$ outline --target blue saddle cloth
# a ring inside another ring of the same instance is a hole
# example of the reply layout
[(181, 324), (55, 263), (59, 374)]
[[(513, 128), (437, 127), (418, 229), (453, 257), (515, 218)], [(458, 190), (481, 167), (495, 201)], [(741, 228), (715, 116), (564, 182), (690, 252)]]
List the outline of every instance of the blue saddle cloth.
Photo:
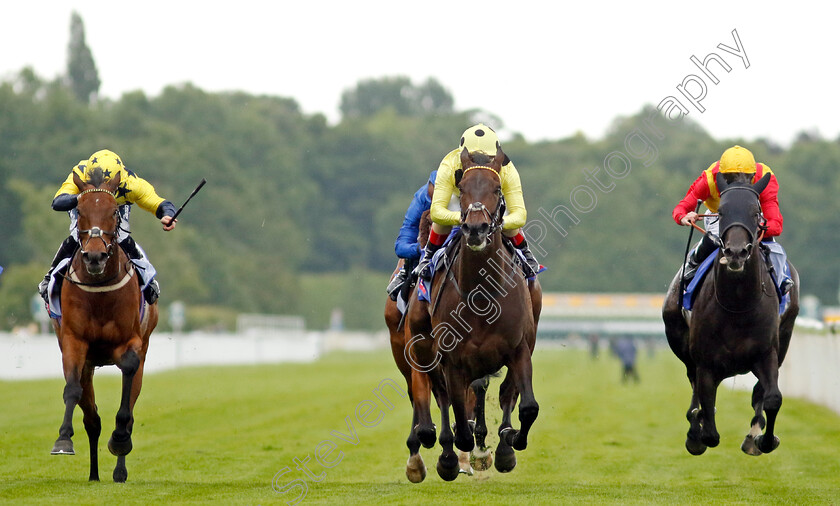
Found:
[[(431, 277), (433, 278), (436, 271), (452, 263), (458, 254), (457, 241), (459, 237), (460, 227), (455, 226), (445, 241), (443, 246), (434, 253), (429, 266), (429, 272), (432, 273)], [(431, 302), (429, 292), (431, 282), (426, 282), (421, 276), (418, 280), (417, 294), (420, 301)], [(520, 265), (526, 265), (527, 261), (522, 251), (511, 246), (508, 241), (503, 241), (516, 257)], [(547, 269), (546, 267), (541, 265), (537, 274), (541, 273)], [(536, 275), (527, 278), (528, 281), (533, 281), (536, 277)]]
[[(717, 257), (719, 248), (716, 248), (698, 267), (693, 278), (684, 291), (682, 300), (684, 309), (691, 310), (699, 288), (703, 280)], [(777, 279), (771, 274), (775, 289), (780, 301), (779, 308), (779, 315), (783, 314), (791, 300), (789, 294), (782, 295)]]

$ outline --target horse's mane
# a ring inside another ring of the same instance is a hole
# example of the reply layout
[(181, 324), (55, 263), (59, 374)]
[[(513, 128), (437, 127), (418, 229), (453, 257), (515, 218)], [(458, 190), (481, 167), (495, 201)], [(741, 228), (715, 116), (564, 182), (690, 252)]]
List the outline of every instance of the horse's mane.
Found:
[(488, 164), (492, 161), (494, 157), (481, 152), (476, 152), (474, 153), (470, 153), (470, 157), (473, 162), (477, 164)]
[(105, 181), (105, 177), (104, 173), (100, 167), (96, 167), (89, 172), (87, 182), (97, 188), (99, 188)]
[(736, 172), (734, 173), (721, 173), (725, 181), (729, 184), (737, 183), (750, 184), (752, 183), (753, 174), (749, 173)]

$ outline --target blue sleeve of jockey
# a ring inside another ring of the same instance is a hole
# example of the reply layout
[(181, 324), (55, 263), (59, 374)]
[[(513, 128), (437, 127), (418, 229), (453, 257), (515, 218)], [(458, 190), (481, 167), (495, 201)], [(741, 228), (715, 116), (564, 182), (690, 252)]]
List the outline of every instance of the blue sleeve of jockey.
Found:
[(77, 206), (78, 196), (77, 194), (68, 194), (64, 193), (55, 197), (52, 203), (52, 208), (56, 211), (69, 211)]
[(428, 195), (427, 183), (414, 193), (414, 197), (405, 215), (403, 224), (395, 242), (395, 251), (397, 256), (401, 258), (419, 259), (420, 255), (420, 249), (418, 241), (419, 228), (420, 220), (424, 211), (429, 209), (431, 201)]
[(158, 207), (154, 215), (159, 219), (163, 218), (164, 216), (168, 216), (173, 217), (177, 211), (173, 203), (165, 199)]

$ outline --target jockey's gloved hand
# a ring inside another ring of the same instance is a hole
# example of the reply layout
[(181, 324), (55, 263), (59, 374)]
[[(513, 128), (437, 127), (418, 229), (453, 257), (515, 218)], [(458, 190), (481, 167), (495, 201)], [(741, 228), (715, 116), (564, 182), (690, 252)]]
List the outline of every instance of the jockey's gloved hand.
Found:
[(710, 231), (707, 231), (705, 235), (708, 239), (708, 240), (712, 242), (719, 247), (722, 247), (722, 241), (718, 235)]

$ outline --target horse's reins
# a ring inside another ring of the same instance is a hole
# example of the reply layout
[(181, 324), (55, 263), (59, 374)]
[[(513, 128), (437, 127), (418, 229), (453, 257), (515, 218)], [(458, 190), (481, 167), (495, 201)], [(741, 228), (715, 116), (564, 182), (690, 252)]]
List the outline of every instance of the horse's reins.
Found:
[[(500, 197), (496, 207), (492, 215), (484, 204), (480, 202), (471, 203), (466, 210), (461, 212), (461, 224), (463, 225), (466, 218), (471, 212), (482, 212), (490, 222), (490, 227), (488, 235), (493, 234), (500, 225), (499, 217), (504, 198)], [(450, 279), (456, 291), (461, 299), (464, 299), (464, 295), (459, 286), (451, 270), (452, 264), (445, 267), (444, 279)], [(445, 282), (440, 282), (439, 287), (430, 312), (430, 316), (435, 314)], [(477, 165), (466, 168), (462, 171), (465, 173), (470, 170), (477, 169), (485, 169), (497, 172), (489, 166)]]
[[(761, 278), (761, 295), (755, 298), (755, 303), (749, 308), (742, 310), (733, 310), (726, 307), (719, 299), (717, 287), (716, 276), (712, 276), (714, 285), (713, 290), (716, 302), (721, 308), (730, 313), (736, 314), (745, 313), (753, 310), (760, 302), (762, 295), (770, 296), (773, 294), (767, 294), (765, 280)], [(760, 244), (763, 239), (765, 232), (767, 228), (766, 223), (766, 218), (763, 223), (757, 225), (759, 232), (755, 244)], [(753, 188), (736, 186), (724, 190), (721, 195), (727, 191), (737, 189), (741, 189), (750, 190), (758, 200), (759, 194)], [(722, 238), (728, 229), (735, 225), (746, 227), (744, 223), (739, 221), (729, 225), (721, 234), (721, 248), (722, 246)], [(698, 215), (698, 216), (709, 217), (719, 216), (719, 214)], [(748, 230), (752, 237), (752, 232)], [(719, 268), (716, 264), (715, 269)], [(697, 228), (696, 225), (692, 224)]]

